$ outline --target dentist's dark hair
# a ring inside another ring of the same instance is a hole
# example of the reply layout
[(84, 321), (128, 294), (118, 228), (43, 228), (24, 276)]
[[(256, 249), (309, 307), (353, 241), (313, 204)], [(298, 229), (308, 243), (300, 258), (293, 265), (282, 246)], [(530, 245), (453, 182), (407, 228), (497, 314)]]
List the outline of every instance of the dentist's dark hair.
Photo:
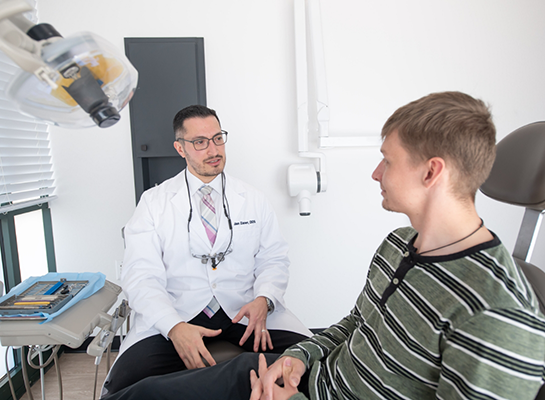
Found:
[(185, 134), (184, 121), (191, 118), (205, 118), (210, 116), (214, 116), (217, 120), (221, 127), (221, 124), (215, 110), (214, 110), (202, 105), (191, 105), (179, 111), (175, 116), (173, 122), (173, 128), (175, 136), (175, 139), (183, 138), (184, 134)]

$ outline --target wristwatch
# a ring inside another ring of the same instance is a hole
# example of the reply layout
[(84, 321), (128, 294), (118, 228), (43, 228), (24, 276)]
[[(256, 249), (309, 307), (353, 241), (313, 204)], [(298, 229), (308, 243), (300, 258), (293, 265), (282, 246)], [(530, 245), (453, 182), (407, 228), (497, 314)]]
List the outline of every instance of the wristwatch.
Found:
[(274, 313), (275, 306), (274, 308), (274, 303), (269, 298), (264, 296), (265, 300), (266, 300), (268, 312), (267, 314), (270, 315), (273, 311)]

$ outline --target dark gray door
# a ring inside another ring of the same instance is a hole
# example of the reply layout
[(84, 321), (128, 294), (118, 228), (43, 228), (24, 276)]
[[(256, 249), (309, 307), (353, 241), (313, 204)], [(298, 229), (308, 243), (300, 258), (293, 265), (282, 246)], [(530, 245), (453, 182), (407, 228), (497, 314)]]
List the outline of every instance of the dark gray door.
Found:
[(205, 69), (204, 62), (204, 38), (125, 38), (125, 49), (127, 57), (139, 72), (139, 80), (135, 94), (130, 103), (130, 115), (136, 198), (137, 203), (143, 191), (175, 175), (186, 166), (185, 160), (178, 155), (173, 146), (174, 138), (172, 127), (172, 120), (177, 112), (188, 105), (197, 104), (206, 105)]

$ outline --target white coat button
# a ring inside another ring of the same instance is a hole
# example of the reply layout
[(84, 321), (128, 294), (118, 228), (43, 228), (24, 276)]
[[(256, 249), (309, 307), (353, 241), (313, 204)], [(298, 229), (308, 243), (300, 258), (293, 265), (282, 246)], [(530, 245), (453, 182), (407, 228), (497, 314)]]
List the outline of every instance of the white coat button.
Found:
[(409, 252), (407, 250), (403, 255), (405, 258), (409, 256)]
[(213, 285), (212, 283), (212, 288), (215, 289), (216, 289), (217, 284), (216, 286), (215, 282)]
[(399, 282), (398, 278), (394, 278), (392, 282), (393, 282), (394, 285), (398, 285), (399, 283)]

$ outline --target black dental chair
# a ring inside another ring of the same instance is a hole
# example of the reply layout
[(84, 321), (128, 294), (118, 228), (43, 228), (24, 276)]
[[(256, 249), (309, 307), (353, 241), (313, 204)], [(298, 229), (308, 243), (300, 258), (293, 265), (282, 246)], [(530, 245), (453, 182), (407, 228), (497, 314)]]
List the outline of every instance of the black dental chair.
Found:
[[(513, 253), (513, 257), (526, 276), (538, 298), (541, 312), (545, 315), (545, 272), (531, 263), (530, 259), (538, 234), (545, 208), (545, 122), (537, 122), (522, 127), (509, 134), (497, 144), (497, 153), (494, 165), (489, 177), (480, 189), (484, 194), (496, 200), (506, 203), (525, 207), (526, 209)], [(536, 397), (537, 400), (545, 400), (545, 386), (542, 386)]]

